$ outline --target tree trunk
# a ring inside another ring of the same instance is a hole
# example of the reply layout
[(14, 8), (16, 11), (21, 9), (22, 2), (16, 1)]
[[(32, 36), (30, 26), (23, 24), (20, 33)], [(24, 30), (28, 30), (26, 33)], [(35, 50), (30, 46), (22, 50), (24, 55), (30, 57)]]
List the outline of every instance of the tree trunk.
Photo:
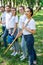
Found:
[(36, 0), (36, 10), (39, 6), (39, 0)]

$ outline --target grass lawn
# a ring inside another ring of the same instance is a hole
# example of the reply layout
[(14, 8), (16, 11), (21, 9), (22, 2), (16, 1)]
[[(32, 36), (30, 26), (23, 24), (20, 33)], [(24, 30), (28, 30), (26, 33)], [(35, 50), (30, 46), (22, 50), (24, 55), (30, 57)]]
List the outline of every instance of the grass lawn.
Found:
[[(35, 45), (34, 45), (36, 50), (37, 56), (37, 63), (38, 61), (37, 65), (43, 65), (43, 10), (40, 10), (34, 17), (34, 18), (36, 21), (36, 34), (34, 35), (35, 39)], [(27, 59), (22, 62), (21, 62), (19, 58), (21, 56), (18, 56), (14, 57), (10, 55), (12, 51), (8, 51), (7, 54), (3, 55), (3, 52), (6, 51), (1, 49), (3, 48), (0, 48), (0, 65), (28, 65)], [(0, 26), (0, 28), (1, 28), (1, 27)]]

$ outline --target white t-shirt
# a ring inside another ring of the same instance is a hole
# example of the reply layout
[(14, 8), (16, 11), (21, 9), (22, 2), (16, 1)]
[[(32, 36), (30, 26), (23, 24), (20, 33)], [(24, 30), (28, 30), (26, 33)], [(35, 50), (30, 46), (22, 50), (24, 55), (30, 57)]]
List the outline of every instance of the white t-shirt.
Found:
[(2, 27), (3, 26), (7, 25), (5, 24), (5, 20), (6, 12), (3, 12), (1, 16), (2, 23)]
[(16, 15), (17, 16), (12, 16), (9, 23), (9, 28), (14, 28), (16, 22), (17, 24), (18, 22), (18, 16)]
[[(33, 18), (32, 18), (28, 24), (26, 23), (30, 20), (28, 19), (25, 20), (24, 25), (28, 28), (32, 30), (35, 30), (36, 28), (35, 22)], [(23, 31), (23, 35), (24, 35), (33, 34), (24, 29)], [(26, 26), (26, 24), (27, 24), (27, 25)]]
[(18, 27), (21, 29), (22, 29), (22, 25), (24, 21), (25, 23), (26, 17), (26, 15), (24, 14), (20, 16), (19, 21)]
[(6, 11), (6, 19), (5, 17), (6, 23), (6, 28), (9, 29), (10, 23), (9, 25), (10, 21), (12, 15), (11, 12), (7, 13)]

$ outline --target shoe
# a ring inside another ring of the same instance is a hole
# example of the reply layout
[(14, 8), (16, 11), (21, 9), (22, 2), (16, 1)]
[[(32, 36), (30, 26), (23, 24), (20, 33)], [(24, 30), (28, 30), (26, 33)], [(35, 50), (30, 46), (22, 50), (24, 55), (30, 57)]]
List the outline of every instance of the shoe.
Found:
[(38, 63), (35, 61), (34, 60), (33, 65), (36, 65)]
[(22, 61), (26, 59), (27, 58), (23, 55), (20, 60)]
[(16, 56), (18, 53), (16, 51), (15, 54), (12, 56)]
[(24, 54), (20, 57), (21, 59), (24, 55)]
[(14, 50), (14, 47), (11, 47), (10, 50)]
[(11, 55), (11, 56), (15, 54), (15, 53), (14, 51)]
[(15, 56), (19, 53), (15, 52), (14, 52), (10, 55)]

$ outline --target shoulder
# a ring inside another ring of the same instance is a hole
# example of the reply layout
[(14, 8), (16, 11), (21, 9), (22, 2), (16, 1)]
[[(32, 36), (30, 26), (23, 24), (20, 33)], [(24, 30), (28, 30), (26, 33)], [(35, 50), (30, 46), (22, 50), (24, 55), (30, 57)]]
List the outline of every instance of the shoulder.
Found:
[(25, 13), (22, 17), (25, 18), (26, 18), (26, 17)]
[(9, 14), (12, 15), (11, 11)]
[(24, 14), (19, 17), (21, 18), (26, 18), (26, 15)]
[(6, 12), (4, 12), (3, 15), (6, 16)]
[(16, 16), (12, 16), (11, 19), (14, 19), (15, 17)]
[(17, 18), (18, 18), (17, 14), (16, 17)]
[(25, 22), (28, 22), (28, 19), (26, 17)]
[(6, 15), (12, 16), (11, 15), (13, 14), (11, 12), (7, 13), (6, 11)]
[(27, 24), (28, 20), (28, 18), (26, 18), (24, 24), (25, 22), (25, 26)]
[(3, 13), (6, 14), (6, 12)]
[(31, 23), (35, 24), (35, 20), (32, 18), (30, 22)]
[(16, 14), (15, 18), (15, 22), (18, 23), (18, 16)]
[(22, 17), (23, 22), (25, 22), (26, 18), (26, 17), (25, 13)]

